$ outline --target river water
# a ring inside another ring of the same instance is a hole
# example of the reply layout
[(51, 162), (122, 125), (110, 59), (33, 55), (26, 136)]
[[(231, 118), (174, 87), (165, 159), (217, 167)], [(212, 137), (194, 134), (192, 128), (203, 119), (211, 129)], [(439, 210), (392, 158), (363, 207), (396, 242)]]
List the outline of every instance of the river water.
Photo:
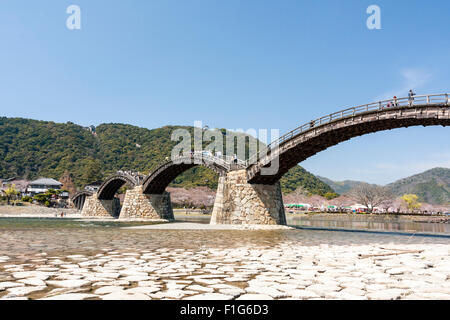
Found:
[[(173, 248), (198, 249), (204, 247), (212, 248), (250, 246), (274, 246), (285, 242), (294, 243), (303, 246), (315, 246), (323, 244), (338, 245), (346, 245), (354, 243), (433, 243), (450, 244), (450, 232), (448, 224), (426, 223), (418, 223), (399, 220), (395, 221), (382, 221), (378, 219), (355, 221), (345, 219), (341, 221), (321, 218), (311, 219), (295, 217), (289, 217), (288, 224), (299, 227), (295, 230), (250, 231), (228, 230), (137, 230), (124, 229), (121, 227), (138, 226), (152, 223), (146, 222), (124, 222), (112, 221), (108, 222), (53, 218), (0, 218), (0, 255), (5, 255), (25, 261), (31, 256), (43, 252), (55, 254), (71, 254), (75, 253), (96, 254), (103, 248), (123, 251), (135, 249)], [(194, 221), (204, 223), (209, 223), (209, 216), (179, 218), (179, 220)], [(438, 235), (429, 236), (418, 234), (418, 232), (431, 232)], [(370, 229), (383, 230), (391, 232), (371, 232)], [(344, 232), (353, 230), (357, 232)], [(395, 232), (399, 230), (407, 232)]]
[[(377, 221), (342, 221), (314, 218), (309, 220), (289, 217), (288, 223), (297, 225), (298, 229), (258, 230), (214, 230), (210, 229), (188, 230), (129, 229), (124, 227), (146, 225), (150, 222), (91, 221), (68, 218), (0, 218), (0, 299), (182, 299), (186, 298), (213, 299), (274, 299), (281, 298), (310, 299), (314, 298), (339, 299), (450, 299), (450, 233), (439, 232), (441, 226), (429, 226), (433, 236), (414, 232), (391, 232), (398, 229), (412, 231), (415, 225), (396, 221), (383, 222)], [(182, 218), (207, 223), (209, 216)], [(367, 226), (386, 231), (362, 230)]]

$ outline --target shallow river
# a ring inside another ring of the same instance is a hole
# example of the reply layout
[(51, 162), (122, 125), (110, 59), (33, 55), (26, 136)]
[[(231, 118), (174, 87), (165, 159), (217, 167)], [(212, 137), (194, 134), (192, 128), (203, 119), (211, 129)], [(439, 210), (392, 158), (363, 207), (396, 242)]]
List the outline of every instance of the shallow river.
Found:
[[(412, 233), (324, 230), (303, 228), (290, 230), (250, 231), (238, 230), (171, 230), (127, 229), (121, 228), (150, 223), (98, 222), (51, 218), (0, 218), (0, 299), (208, 299), (345, 299), (450, 299), (450, 235), (426, 236)], [(204, 223), (209, 217), (199, 217)]]
[[(362, 228), (367, 225), (374, 226), (378, 229), (419, 231), (412, 228), (413, 224), (403, 224), (396, 222), (342, 222), (318, 220), (288, 219), (289, 225), (302, 226), (298, 230), (254, 231), (224, 230), (137, 230), (121, 229), (124, 227), (151, 224), (143, 222), (118, 222), (82, 221), (75, 219), (43, 218), (0, 218), (0, 255), (13, 256), (21, 260), (26, 260), (32, 255), (42, 252), (58, 254), (71, 254), (75, 253), (92, 254), (98, 253), (102, 248), (124, 251), (135, 249), (172, 248), (197, 249), (206, 248), (259, 247), (274, 246), (286, 243), (294, 243), (300, 246), (315, 246), (323, 244), (338, 245), (381, 243), (435, 243), (450, 244), (450, 234), (439, 236), (425, 236), (412, 233), (382, 232), (344, 232), (332, 229), (336, 227), (347, 228), (360, 224)], [(424, 223), (419, 226), (430, 227), (418, 230), (436, 232), (449, 225), (437, 224), (433, 226)], [(180, 219), (207, 223), (209, 217), (180, 218)], [(308, 227), (330, 228), (330, 230), (307, 229)]]

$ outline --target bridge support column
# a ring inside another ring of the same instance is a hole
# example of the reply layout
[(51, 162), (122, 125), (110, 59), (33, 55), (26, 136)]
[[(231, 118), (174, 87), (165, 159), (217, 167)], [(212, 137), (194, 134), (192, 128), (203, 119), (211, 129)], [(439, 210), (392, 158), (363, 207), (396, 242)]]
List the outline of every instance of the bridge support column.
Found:
[(126, 191), (124, 202), (120, 214), (120, 219), (159, 219), (174, 220), (173, 211), (170, 198), (170, 193), (165, 192), (161, 195), (156, 194), (150, 195), (143, 194), (143, 187), (140, 185), (132, 189)]
[(111, 200), (101, 200), (97, 198), (97, 194), (93, 194), (92, 196), (87, 196), (82, 209), (81, 215), (85, 217), (113, 217), (117, 219), (120, 208), (120, 202), (118, 198), (115, 198)]
[(235, 224), (286, 225), (286, 220), (280, 184), (270, 185), (265, 185), (249, 184), (247, 181), (246, 170), (229, 171), (226, 176), (220, 177), (211, 220), (211, 224)]

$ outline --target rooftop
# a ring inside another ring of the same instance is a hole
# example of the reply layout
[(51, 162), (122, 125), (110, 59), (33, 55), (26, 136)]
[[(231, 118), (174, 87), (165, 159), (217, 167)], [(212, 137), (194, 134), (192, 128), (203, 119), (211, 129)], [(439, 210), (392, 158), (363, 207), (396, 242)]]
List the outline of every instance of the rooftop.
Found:
[(62, 183), (58, 181), (51, 178), (40, 178), (36, 180), (30, 182), (30, 185), (42, 185), (57, 186), (61, 186), (62, 184)]

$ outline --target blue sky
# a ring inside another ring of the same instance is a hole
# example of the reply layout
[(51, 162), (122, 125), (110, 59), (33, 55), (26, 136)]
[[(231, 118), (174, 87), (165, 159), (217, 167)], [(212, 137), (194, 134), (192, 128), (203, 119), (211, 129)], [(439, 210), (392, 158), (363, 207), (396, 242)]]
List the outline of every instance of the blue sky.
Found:
[[(193, 125), (196, 119), (211, 127), (238, 129), (278, 129), (284, 133), (311, 119), (345, 108), (396, 95), (405, 96), (410, 88), (419, 93), (450, 92), (450, 28), (448, 24), (449, 1), (372, 1), (226, 0), (135, 0), (131, 1), (97, 0), (45, 1), (1, 0), (0, 8), (0, 114), (10, 117), (21, 117), (62, 122), (70, 121), (83, 125), (118, 122), (153, 128), (169, 125)], [(339, 144), (301, 163), (310, 172), (337, 180), (354, 179), (377, 183), (386, 183), (437, 166), (450, 167), (449, 129), (438, 127), (417, 127), (367, 135)], [(381, 7), (382, 30), (369, 30), (366, 26), (366, 8), (373, 3)], [(81, 8), (81, 30), (66, 29), (66, 8), (73, 3)]]

